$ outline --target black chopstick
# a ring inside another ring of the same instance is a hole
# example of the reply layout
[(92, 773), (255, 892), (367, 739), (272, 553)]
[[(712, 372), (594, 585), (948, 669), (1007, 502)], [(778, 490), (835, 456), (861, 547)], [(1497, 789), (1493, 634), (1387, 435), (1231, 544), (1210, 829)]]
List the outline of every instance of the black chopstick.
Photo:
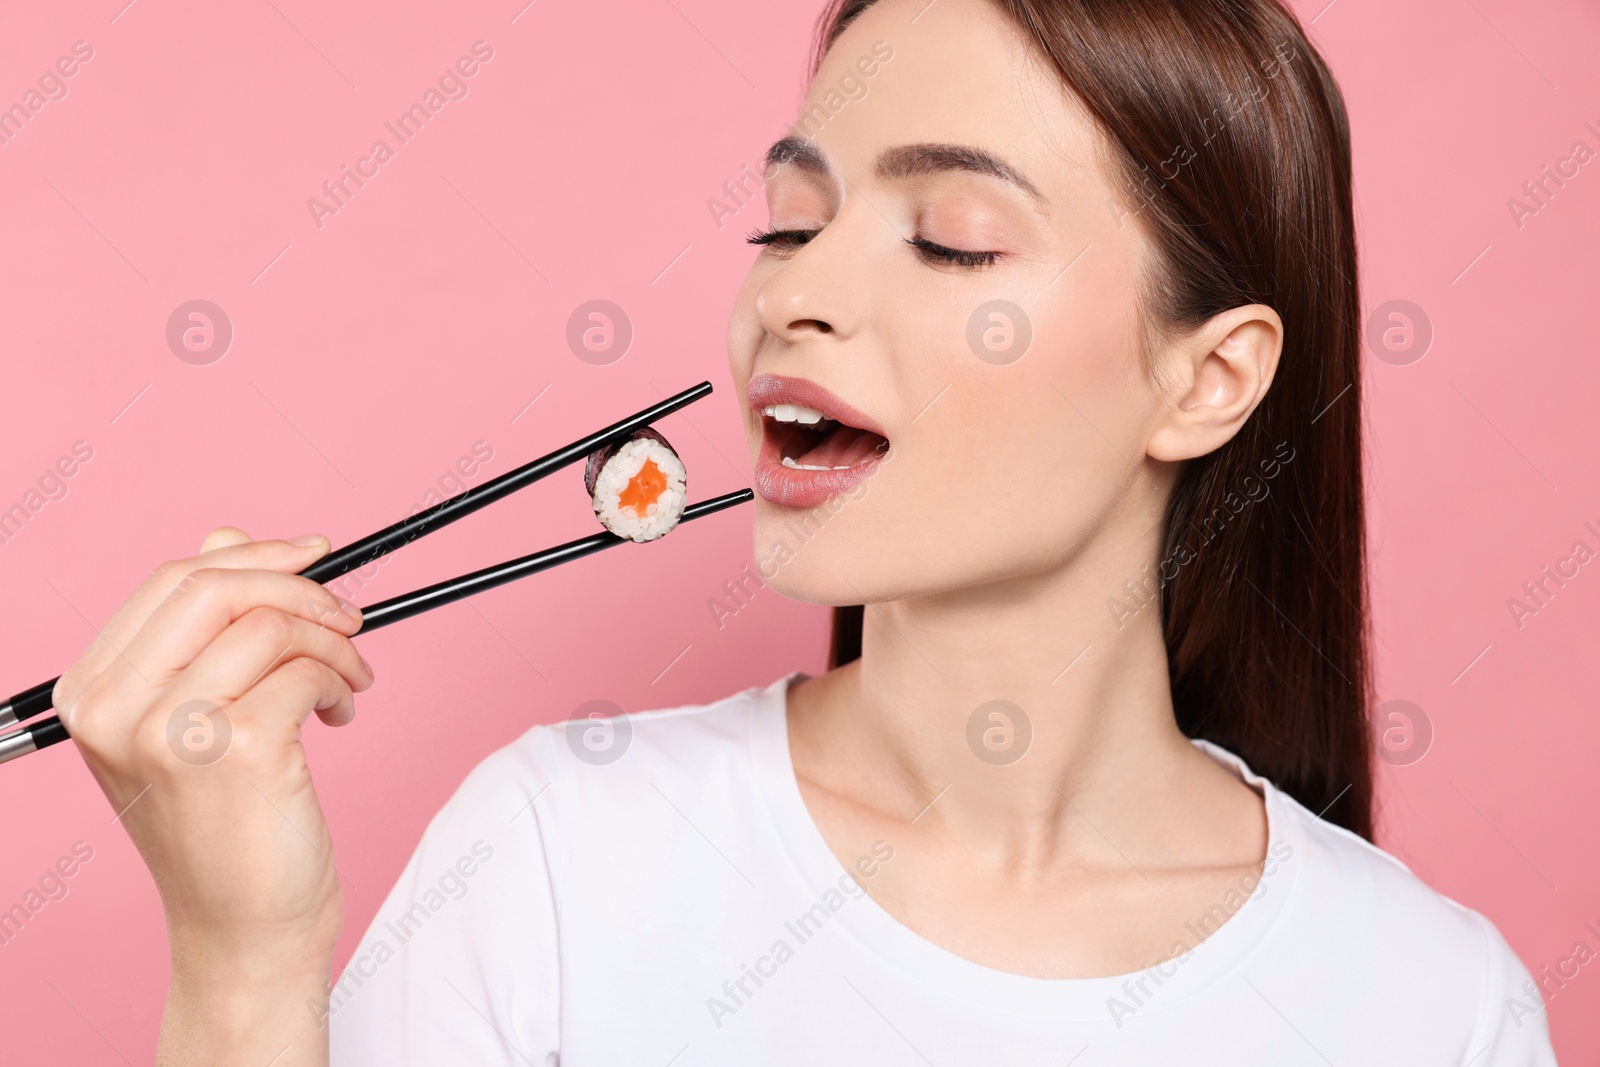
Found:
[[(585, 459), (591, 453), (711, 393), (713, 385), (707, 380), (531, 462), (419, 512), (325, 556), (299, 573), (321, 584), (365, 566), (432, 531), (472, 513), (572, 463)], [(44, 713), (52, 708), (52, 693), (59, 676), (15, 694), (0, 705), (0, 731)]]
[[(385, 600), (363, 610), (364, 623), (357, 636), (440, 606), (628, 541), (607, 531), (595, 534)], [(69, 735), (58, 717), (52, 716), (36, 724), (0, 737), (0, 764), (69, 739)], [(689, 505), (684, 511), (680, 524), (753, 499), (753, 492), (748, 488)]]

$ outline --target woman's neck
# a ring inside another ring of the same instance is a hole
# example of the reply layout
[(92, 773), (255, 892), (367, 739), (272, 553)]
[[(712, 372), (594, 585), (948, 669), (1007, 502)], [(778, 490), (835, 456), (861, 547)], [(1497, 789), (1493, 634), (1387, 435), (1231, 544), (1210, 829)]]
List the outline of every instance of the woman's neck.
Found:
[[(954, 594), (869, 605), (865, 612), (861, 659), (795, 691), (797, 767), (823, 788), (854, 795), (856, 802), (938, 824), (978, 858), (1007, 868), (1067, 860), (1087, 821), (1097, 834), (1159, 863), (1209, 862), (1220, 844), (1230, 855), (1240, 852), (1238, 829), (1223, 834), (1228, 844), (1194, 825), (1212, 823), (1218, 805), (1237, 816), (1243, 805), (1260, 806), (1230, 774), (1190, 744), (1175, 725), (1159, 607), (1152, 588), (1141, 590), (1128, 563), (1080, 560), (1055, 571)], [(1261, 823), (1253, 819), (1244, 851), (1255, 851)]]

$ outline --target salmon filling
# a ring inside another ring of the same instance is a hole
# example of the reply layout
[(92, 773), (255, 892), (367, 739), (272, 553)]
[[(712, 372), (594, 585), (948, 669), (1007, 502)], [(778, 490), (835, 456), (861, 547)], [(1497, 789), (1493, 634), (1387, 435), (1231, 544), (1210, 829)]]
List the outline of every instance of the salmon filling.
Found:
[(639, 517), (644, 517), (652, 505), (656, 503), (668, 484), (667, 476), (657, 465), (653, 459), (646, 459), (641, 469), (630, 480), (619, 496), (618, 501), (619, 507), (630, 509)]

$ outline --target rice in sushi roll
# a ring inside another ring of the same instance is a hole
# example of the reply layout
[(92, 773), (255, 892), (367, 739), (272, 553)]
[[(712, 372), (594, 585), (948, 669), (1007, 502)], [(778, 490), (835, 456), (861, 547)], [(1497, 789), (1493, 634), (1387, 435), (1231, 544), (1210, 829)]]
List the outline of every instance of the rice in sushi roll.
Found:
[(663, 536), (677, 525), (687, 505), (686, 470), (678, 454), (661, 434), (647, 426), (589, 455), (585, 471), (585, 488), (591, 495), (594, 511), (603, 526), (616, 536), (643, 543)]

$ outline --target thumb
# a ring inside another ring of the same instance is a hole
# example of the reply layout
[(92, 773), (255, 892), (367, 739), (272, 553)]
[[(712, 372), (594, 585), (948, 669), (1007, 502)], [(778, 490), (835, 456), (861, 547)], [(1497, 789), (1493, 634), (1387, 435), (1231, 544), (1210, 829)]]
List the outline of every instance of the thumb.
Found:
[(203, 553), (226, 547), (250, 543), (253, 539), (246, 532), (239, 528), (231, 526), (222, 526), (214, 529), (207, 535), (202, 544), (200, 552)]

